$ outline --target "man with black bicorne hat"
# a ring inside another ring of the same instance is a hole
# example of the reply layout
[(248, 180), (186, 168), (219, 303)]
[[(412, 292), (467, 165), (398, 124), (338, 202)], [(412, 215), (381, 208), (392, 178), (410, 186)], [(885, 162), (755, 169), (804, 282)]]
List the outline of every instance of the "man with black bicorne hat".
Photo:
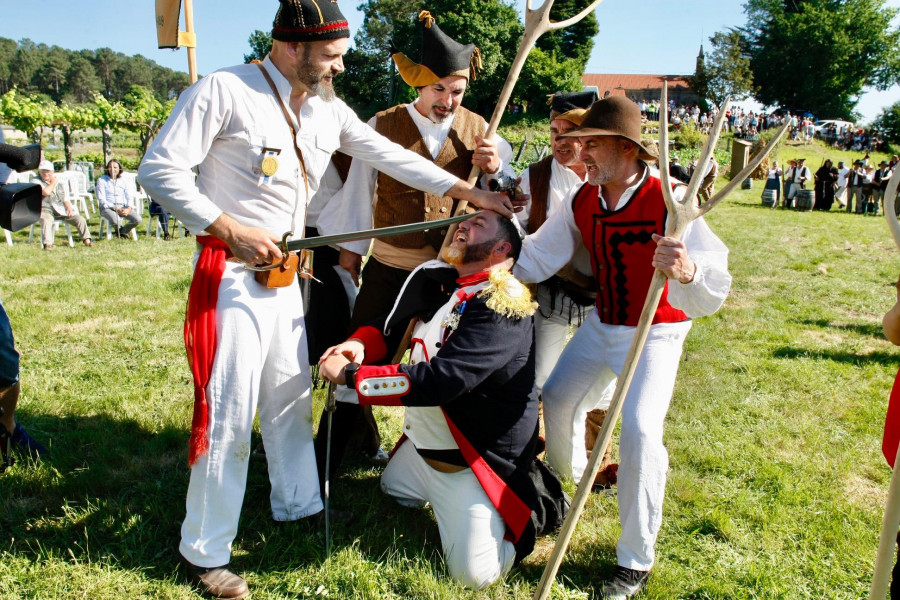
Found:
[[(515, 178), (515, 173), (508, 167), (513, 153), (508, 144), (496, 136), (491, 140), (481, 139), (488, 126), (483, 118), (461, 106), (467, 86), (481, 64), (480, 51), (472, 44), (461, 44), (443, 32), (429, 11), (423, 10), (418, 16), (422, 38), (419, 63), (399, 52), (392, 54), (402, 79), (419, 93), (414, 103), (399, 105), (376, 114), (368, 123), (378, 132), (462, 179), (467, 178), (474, 163), (483, 170), (482, 184), (486, 186), (487, 180), (502, 173)], [(339, 223), (350, 230), (382, 227), (445, 218), (454, 214), (457, 203), (450, 196), (419, 192), (374, 166), (353, 160), (344, 191), (345, 196), (365, 201), (366, 206), (342, 204), (322, 215), (319, 224)], [(351, 330), (389, 310), (409, 273), (419, 265), (436, 257), (447, 230), (434, 229), (430, 231), (376, 239), (362, 275), (362, 282), (351, 321)], [(370, 408), (339, 403), (332, 417), (331, 448), (331, 473), (336, 474), (351, 435), (360, 427), (365, 428), (362, 451), (371, 458), (379, 449), (377, 427)], [(343, 244), (341, 263), (355, 268), (369, 249), (369, 241)], [(324, 472), (327, 442), (326, 419), (321, 419), (316, 441), (320, 477)]]
[[(551, 154), (528, 167), (521, 175), (520, 188), (531, 197), (525, 211), (516, 214), (520, 223), (527, 233), (534, 233), (551, 215), (560, 210), (562, 203), (572, 190), (585, 182), (585, 167), (580, 158), (581, 146), (578, 139), (561, 135), (580, 125), (592, 103), (599, 99), (595, 90), (569, 93), (556, 93), (551, 98), (550, 124)], [(539, 309), (535, 316), (535, 381), (538, 394), (555, 366), (569, 336), (570, 325), (579, 328), (589, 307), (594, 306), (596, 294), (587, 250), (579, 249), (572, 261), (557, 273), (537, 286)], [(605, 418), (606, 410), (598, 409), (588, 413), (583, 440), (575, 440), (573, 444), (586, 449), (574, 451), (573, 468), (579, 478), (588, 460), (593, 443)], [(607, 452), (595, 481), (604, 488), (615, 482), (614, 469)], [(610, 394), (614, 388), (614, 381), (610, 387), (593, 390), (599, 405), (603, 394)]]
[[(732, 282), (727, 269), (727, 249), (701, 218), (690, 223), (681, 240), (664, 236), (667, 213), (660, 182), (647, 165), (656, 155), (641, 144), (640, 110), (632, 101), (615, 95), (594, 103), (580, 126), (562, 135), (580, 139), (588, 182), (570, 193), (559, 211), (552, 215), (537, 232), (527, 237), (514, 273), (525, 282), (543, 281), (568, 263), (580, 247), (588, 251), (596, 286), (596, 305), (570, 341), (542, 390), (548, 462), (564, 477), (572, 477), (577, 450), (575, 444), (587, 412), (598, 407), (592, 390), (608, 385), (622, 372), (655, 268), (663, 271), (668, 278), (623, 406), (619, 453), (618, 500), (622, 532), (617, 545), (618, 565), (612, 578), (602, 586), (601, 598), (629, 599), (643, 588), (654, 562), (654, 547), (661, 523), (668, 457), (663, 441), (664, 418), (671, 399), (683, 345), (693, 318), (711, 314), (723, 304)], [(675, 184), (672, 193), (679, 200), (684, 196), (685, 186)]]
[(477, 189), (372, 131), (334, 94), (332, 79), (343, 71), (342, 55), (348, 50), (349, 27), (336, 3), (310, 0), (282, 0), (273, 24), (273, 49), (263, 62), (226, 68), (205, 77), (185, 91), (140, 166), (140, 180), (152, 197), (197, 235), (198, 251), (187, 307), (185, 342), (194, 381), (195, 400), (189, 456), (191, 472), (179, 549), (193, 581), (208, 595), (238, 599), (250, 594), (245, 581), (230, 569), (231, 545), (236, 534), (246, 482), (252, 427), (257, 408), (268, 464), (273, 518), (280, 523), (317, 515), (323, 509), (313, 447), (310, 380), (301, 294), (289, 268), (284, 279), (260, 282), (248, 265), (270, 265), (283, 260), (279, 243), (287, 231), (298, 238), (304, 230), (306, 208), (318, 188), (333, 153), (338, 149), (430, 194), (463, 198), (511, 216), (510, 198)]

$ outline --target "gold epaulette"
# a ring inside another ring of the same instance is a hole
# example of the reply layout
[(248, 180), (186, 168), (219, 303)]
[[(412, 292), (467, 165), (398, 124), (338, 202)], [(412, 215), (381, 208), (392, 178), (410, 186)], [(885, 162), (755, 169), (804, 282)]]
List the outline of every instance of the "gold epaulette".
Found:
[(533, 315), (539, 304), (534, 301), (530, 290), (515, 278), (509, 270), (501, 268), (495, 268), (490, 271), (489, 280), (489, 285), (478, 293), (478, 297), (487, 298), (486, 305), (499, 314), (506, 317), (519, 319)]

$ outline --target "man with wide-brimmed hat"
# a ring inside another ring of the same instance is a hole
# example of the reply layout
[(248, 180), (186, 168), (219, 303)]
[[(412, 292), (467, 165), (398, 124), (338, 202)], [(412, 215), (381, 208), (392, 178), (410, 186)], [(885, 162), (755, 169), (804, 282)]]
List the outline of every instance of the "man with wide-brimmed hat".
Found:
[(316, 192), (333, 152), (339, 149), (361, 161), (371, 162), (395, 177), (438, 196), (461, 197), (511, 216), (512, 205), (508, 197), (480, 190), (384, 138), (365, 125), (333, 92), (332, 79), (343, 71), (342, 55), (348, 50), (349, 28), (335, 1), (282, 0), (273, 24), (273, 50), (262, 63), (236, 66), (207, 75), (183, 94), (140, 166), (140, 181), (153, 198), (197, 235), (198, 251), (188, 304), (184, 336), (194, 380), (195, 400), (189, 459), (192, 466), (179, 551), (187, 563), (191, 577), (202, 590), (216, 597), (243, 598), (249, 593), (246, 582), (228, 567), (245, 489), (253, 423), (257, 409), (268, 461), (273, 519), (280, 522), (309, 517), (323, 511), (311, 431), (311, 396), (302, 301), (299, 288), (290, 277), (261, 284), (247, 265), (273, 264), (283, 259), (279, 243), (286, 232), (303, 233), (307, 204)]
[[(661, 521), (668, 457), (663, 441), (663, 422), (671, 399), (683, 344), (691, 325), (690, 318), (713, 314), (725, 300), (732, 280), (727, 270), (727, 249), (701, 218), (690, 223), (681, 240), (664, 236), (667, 213), (659, 179), (652, 175), (647, 163), (655, 159), (654, 153), (642, 144), (639, 107), (624, 97), (612, 96), (594, 103), (580, 126), (562, 135), (577, 137), (582, 145), (581, 157), (586, 166), (588, 182), (571, 193), (562, 206), (536, 233), (527, 237), (515, 273), (523, 281), (543, 281), (570, 261), (578, 248), (584, 247), (590, 256), (597, 294), (595, 307), (564, 350), (543, 391), (548, 460), (564, 478), (574, 476), (576, 429), (581, 428), (587, 412), (598, 407), (592, 389), (605, 387), (622, 372), (654, 270), (660, 269), (669, 277), (623, 406), (618, 468), (618, 498), (622, 533), (617, 545), (618, 568), (601, 590), (602, 598), (628, 599), (642, 589), (654, 562), (654, 548)], [(675, 199), (683, 197), (685, 186), (675, 186)]]
[[(550, 100), (551, 109), (549, 118), (551, 145), (551, 154), (528, 167), (521, 175), (520, 187), (530, 198), (525, 210), (517, 214), (518, 220), (527, 233), (534, 233), (551, 215), (560, 210), (563, 202), (574, 188), (580, 187), (585, 181), (585, 167), (580, 158), (581, 148), (578, 138), (562, 136), (580, 125), (590, 107), (599, 97), (594, 90), (568, 93), (555, 93)], [(571, 262), (553, 276), (537, 285), (537, 297), (540, 307), (535, 316), (535, 381), (538, 394), (542, 392), (543, 386), (556, 364), (569, 336), (570, 326), (579, 327), (596, 299), (595, 285), (591, 273), (590, 259), (585, 248), (579, 248)], [(572, 442), (576, 447), (573, 458), (574, 470), (580, 476), (589, 457), (593, 443), (605, 417), (606, 410), (598, 409), (589, 413), (585, 425), (585, 435)], [(597, 483), (602, 487), (608, 487), (613, 481), (609, 453), (606, 454), (597, 477)], [(612, 392), (615, 382), (606, 388), (593, 390), (598, 404), (602, 403), (601, 396)]]
[[(417, 15), (421, 37), (421, 55), (418, 63), (401, 52), (394, 52), (393, 58), (403, 80), (418, 91), (418, 98), (411, 104), (401, 104), (376, 114), (368, 123), (375, 130), (460, 178), (467, 178), (473, 164), (484, 170), (483, 182), (502, 173), (515, 178), (515, 173), (508, 167), (512, 152), (508, 144), (496, 137), (491, 140), (481, 139), (488, 126), (483, 118), (461, 106), (468, 84), (481, 64), (480, 53), (474, 44), (461, 44), (442, 31), (431, 12), (424, 10)], [(347, 197), (368, 201), (365, 207), (347, 204), (337, 205), (320, 217), (319, 224), (328, 228), (340, 223), (351, 229), (364, 229), (440, 219), (454, 214), (457, 202), (449, 196), (421, 192), (374, 166), (354, 160), (343, 193)], [(409, 273), (419, 265), (436, 257), (447, 231), (436, 229), (425, 232), (376, 239), (362, 275), (362, 283), (351, 321), (351, 330), (389, 311)], [(377, 429), (369, 408), (340, 403), (332, 417), (331, 474), (338, 469), (351, 435), (360, 428), (364, 429), (363, 453), (370, 456), (379, 450)], [(341, 260), (353, 268), (369, 250), (369, 242), (344, 244)], [(324, 473), (327, 439), (323, 426), (328, 420), (322, 419), (316, 442), (320, 473)]]

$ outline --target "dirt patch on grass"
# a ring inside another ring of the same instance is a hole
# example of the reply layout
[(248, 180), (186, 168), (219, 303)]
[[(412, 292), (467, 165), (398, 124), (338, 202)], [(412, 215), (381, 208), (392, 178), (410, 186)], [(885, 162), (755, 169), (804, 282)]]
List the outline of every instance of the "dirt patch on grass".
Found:
[(880, 487), (872, 481), (857, 474), (852, 474), (846, 479), (845, 486), (845, 495), (849, 502), (858, 507), (868, 509), (879, 509), (884, 506), (887, 498), (887, 490)]

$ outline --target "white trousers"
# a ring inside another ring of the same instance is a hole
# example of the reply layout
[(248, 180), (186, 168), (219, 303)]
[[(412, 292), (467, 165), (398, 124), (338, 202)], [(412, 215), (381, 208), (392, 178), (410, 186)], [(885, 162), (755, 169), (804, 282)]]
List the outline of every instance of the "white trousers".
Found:
[(535, 342), (535, 383), (538, 394), (541, 394), (543, 386), (557, 362), (565, 346), (571, 325), (577, 329), (578, 325), (578, 311), (590, 312), (590, 308), (572, 306), (571, 300), (561, 293), (557, 293), (554, 298), (550, 289), (545, 285), (538, 286), (537, 300), (540, 307), (534, 316)]
[(417, 452), (413, 443), (407, 439), (393, 455), (381, 478), (382, 492), (399, 499), (431, 503), (439, 530), (445, 562), (451, 577), (469, 588), (480, 589), (491, 584), (508, 573), (514, 563), (515, 549), (511, 542), (504, 540), (506, 526), (498, 511), (491, 503), (471, 469), (467, 469), (454, 473), (442, 473), (431, 468)]
[[(668, 458), (663, 442), (663, 423), (672, 395), (683, 344), (692, 322), (657, 324), (651, 327), (622, 409), (618, 482), (618, 501), (622, 534), (617, 545), (618, 564), (632, 569), (649, 570), (654, 563), (654, 546), (661, 522)], [(576, 463), (583, 473), (585, 464), (584, 427), (586, 412), (596, 408), (608, 408), (609, 395), (603, 401), (606, 405), (597, 405), (592, 390), (606, 388), (621, 372), (635, 331), (634, 327), (602, 324), (595, 310), (591, 313), (566, 347), (557, 366), (544, 386), (543, 395), (548, 460), (561, 476), (581, 478), (582, 472), (573, 473)]]
[(246, 484), (253, 420), (258, 408), (272, 490), (270, 500), (274, 520), (291, 521), (314, 514), (322, 510), (313, 445), (310, 382), (300, 291), (297, 285), (274, 289), (266, 289), (254, 280), (253, 273), (233, 263), (227, 263), (219, 290), (216, 318), (218, 346), (207, 391), (210, 408), (209, 425), (209, 452), (192, 466), (186, 502), (186, 512), (179, 551), (189, 562), (202, 567), (217, 567), (230, 562), (231, 544), (236, 534)]

